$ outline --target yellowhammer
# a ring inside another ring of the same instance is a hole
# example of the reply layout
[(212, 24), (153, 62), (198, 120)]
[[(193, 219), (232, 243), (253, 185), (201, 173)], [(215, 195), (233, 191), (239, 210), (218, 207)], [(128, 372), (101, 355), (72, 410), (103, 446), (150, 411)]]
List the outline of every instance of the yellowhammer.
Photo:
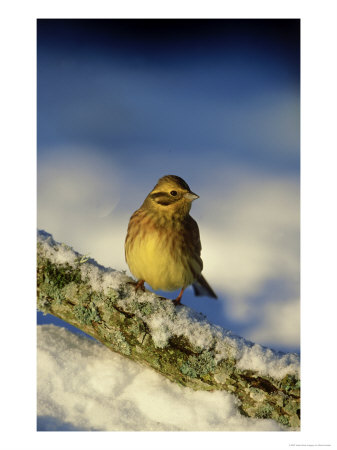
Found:
[(199, 231), (197, 223), (189, 214), (192, 201), (200, 197), (191, 191), (188, 185), (182, 178), (172, 175), (166, 175), (158, 180), (157, 184), (149, 194), (140, 208), (134, 212), (130, 219), (125, 244), (125, 257), (131, 272), (137, 279), (136, 288), (144, 290), (144, 282), (147, 282), (155, 290), (171, 291), (181, 289), (178, 297), (174, 300), (174, 304), (179, 304), (184, 291), (188, 285), (192, 284), (196, 295), (205, 295), (214, 298), (218, 298), (201, 273), (204, 264), (200, 256), (201, 248)]

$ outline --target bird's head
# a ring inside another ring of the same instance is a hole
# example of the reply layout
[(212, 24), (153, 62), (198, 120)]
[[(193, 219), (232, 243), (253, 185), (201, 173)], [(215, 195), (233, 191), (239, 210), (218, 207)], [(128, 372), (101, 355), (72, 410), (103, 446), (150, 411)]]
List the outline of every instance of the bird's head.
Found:
[(184, 215), (188, 214), (190, 210), (192, 201), (200, 197), (191, 191), (187, 183), (180, 177), (173, 175), (166, 175), (159, 179), (156, 185), (147, 197), (143, 205), (143, 206), (159, 212), (171, 214), (177, 213)]

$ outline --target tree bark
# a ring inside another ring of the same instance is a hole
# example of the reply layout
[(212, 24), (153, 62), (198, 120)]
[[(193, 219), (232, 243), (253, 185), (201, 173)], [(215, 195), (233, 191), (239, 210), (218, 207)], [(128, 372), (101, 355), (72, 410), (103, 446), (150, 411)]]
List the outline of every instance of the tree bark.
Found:
[[(84, 257), (65, 245), (56, 243), (46, 232), (39, 232), (37, 260), (37, 306), (39, 310), (56, 316), (90, 335), (112, 350), (153, 369), (172, 381), (196, 390), (224, 390), (234, 394), (237, 398), (240, 412), (248, 417), (271, 418), (291, 429), (298, 430), (300, 425), (300, 383), (298, 375), (291, 369), (281, 379), (239, 366), (237, 358), (230, 348), (219, 360), (218, 348), (230, 347), (230, 339), (225, 337), (227, 332), (211, 325), (201, 316), (191, 312), (193, 324), (208, 333), (214, 329), (214, 338), (206, 345), (201, 345), (187, 333), (176, 331), (179, 316), (185, 307), (174, 307), (170, 301), (148, 292), (136, 295), (133, 286), (128, 283), (129, 278), (124, 274), (99, 266), (94, 260)], [(105, 278), (110, 276), (122, 282), (108, 286)], [(160, 333), (163, 328), (171, 330), (166, 339)], [(162, 327), (154, 324), (163, 320)], [(96, 283), (97, 279), (102, 281), (102, 285)]]

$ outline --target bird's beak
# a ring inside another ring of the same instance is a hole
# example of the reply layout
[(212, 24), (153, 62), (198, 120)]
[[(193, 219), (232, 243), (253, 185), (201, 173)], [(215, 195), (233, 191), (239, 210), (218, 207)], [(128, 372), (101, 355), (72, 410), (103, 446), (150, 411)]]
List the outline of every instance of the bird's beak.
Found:
[(184, 194), (184, 198), (186, 198), (188, 200), (192, 201), (199, 198), (200, 197), (196, 194), (192, 192), (188, 192)]

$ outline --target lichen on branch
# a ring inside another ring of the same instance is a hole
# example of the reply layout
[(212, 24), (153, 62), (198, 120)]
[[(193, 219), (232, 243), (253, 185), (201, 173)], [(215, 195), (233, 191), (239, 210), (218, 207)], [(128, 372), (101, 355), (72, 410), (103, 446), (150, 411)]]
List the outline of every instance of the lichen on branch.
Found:
[(128, 283), (131, 279), (124, 273), (100, 266), (92, 259), (79, 254), (67, 245), (56, 243), (50, 234), (39, 230), (37, 250), (37, 307), (41, 311), (55, 315), (97, 339), (110, 349), (153, 369), (174, 382), (199, 390), (225, 390), (236, 395), (241, 413), (251, 417), (271, 418), (288, 427), (298, 430), (300, 423), (299, 414), (300, 402), (299, 355), (277, 352), (252, 343), (208, 322), (205, 317), (185, 306), (175, 307), (171, 301), (163, 299), (148, 291), (139, 293)]

